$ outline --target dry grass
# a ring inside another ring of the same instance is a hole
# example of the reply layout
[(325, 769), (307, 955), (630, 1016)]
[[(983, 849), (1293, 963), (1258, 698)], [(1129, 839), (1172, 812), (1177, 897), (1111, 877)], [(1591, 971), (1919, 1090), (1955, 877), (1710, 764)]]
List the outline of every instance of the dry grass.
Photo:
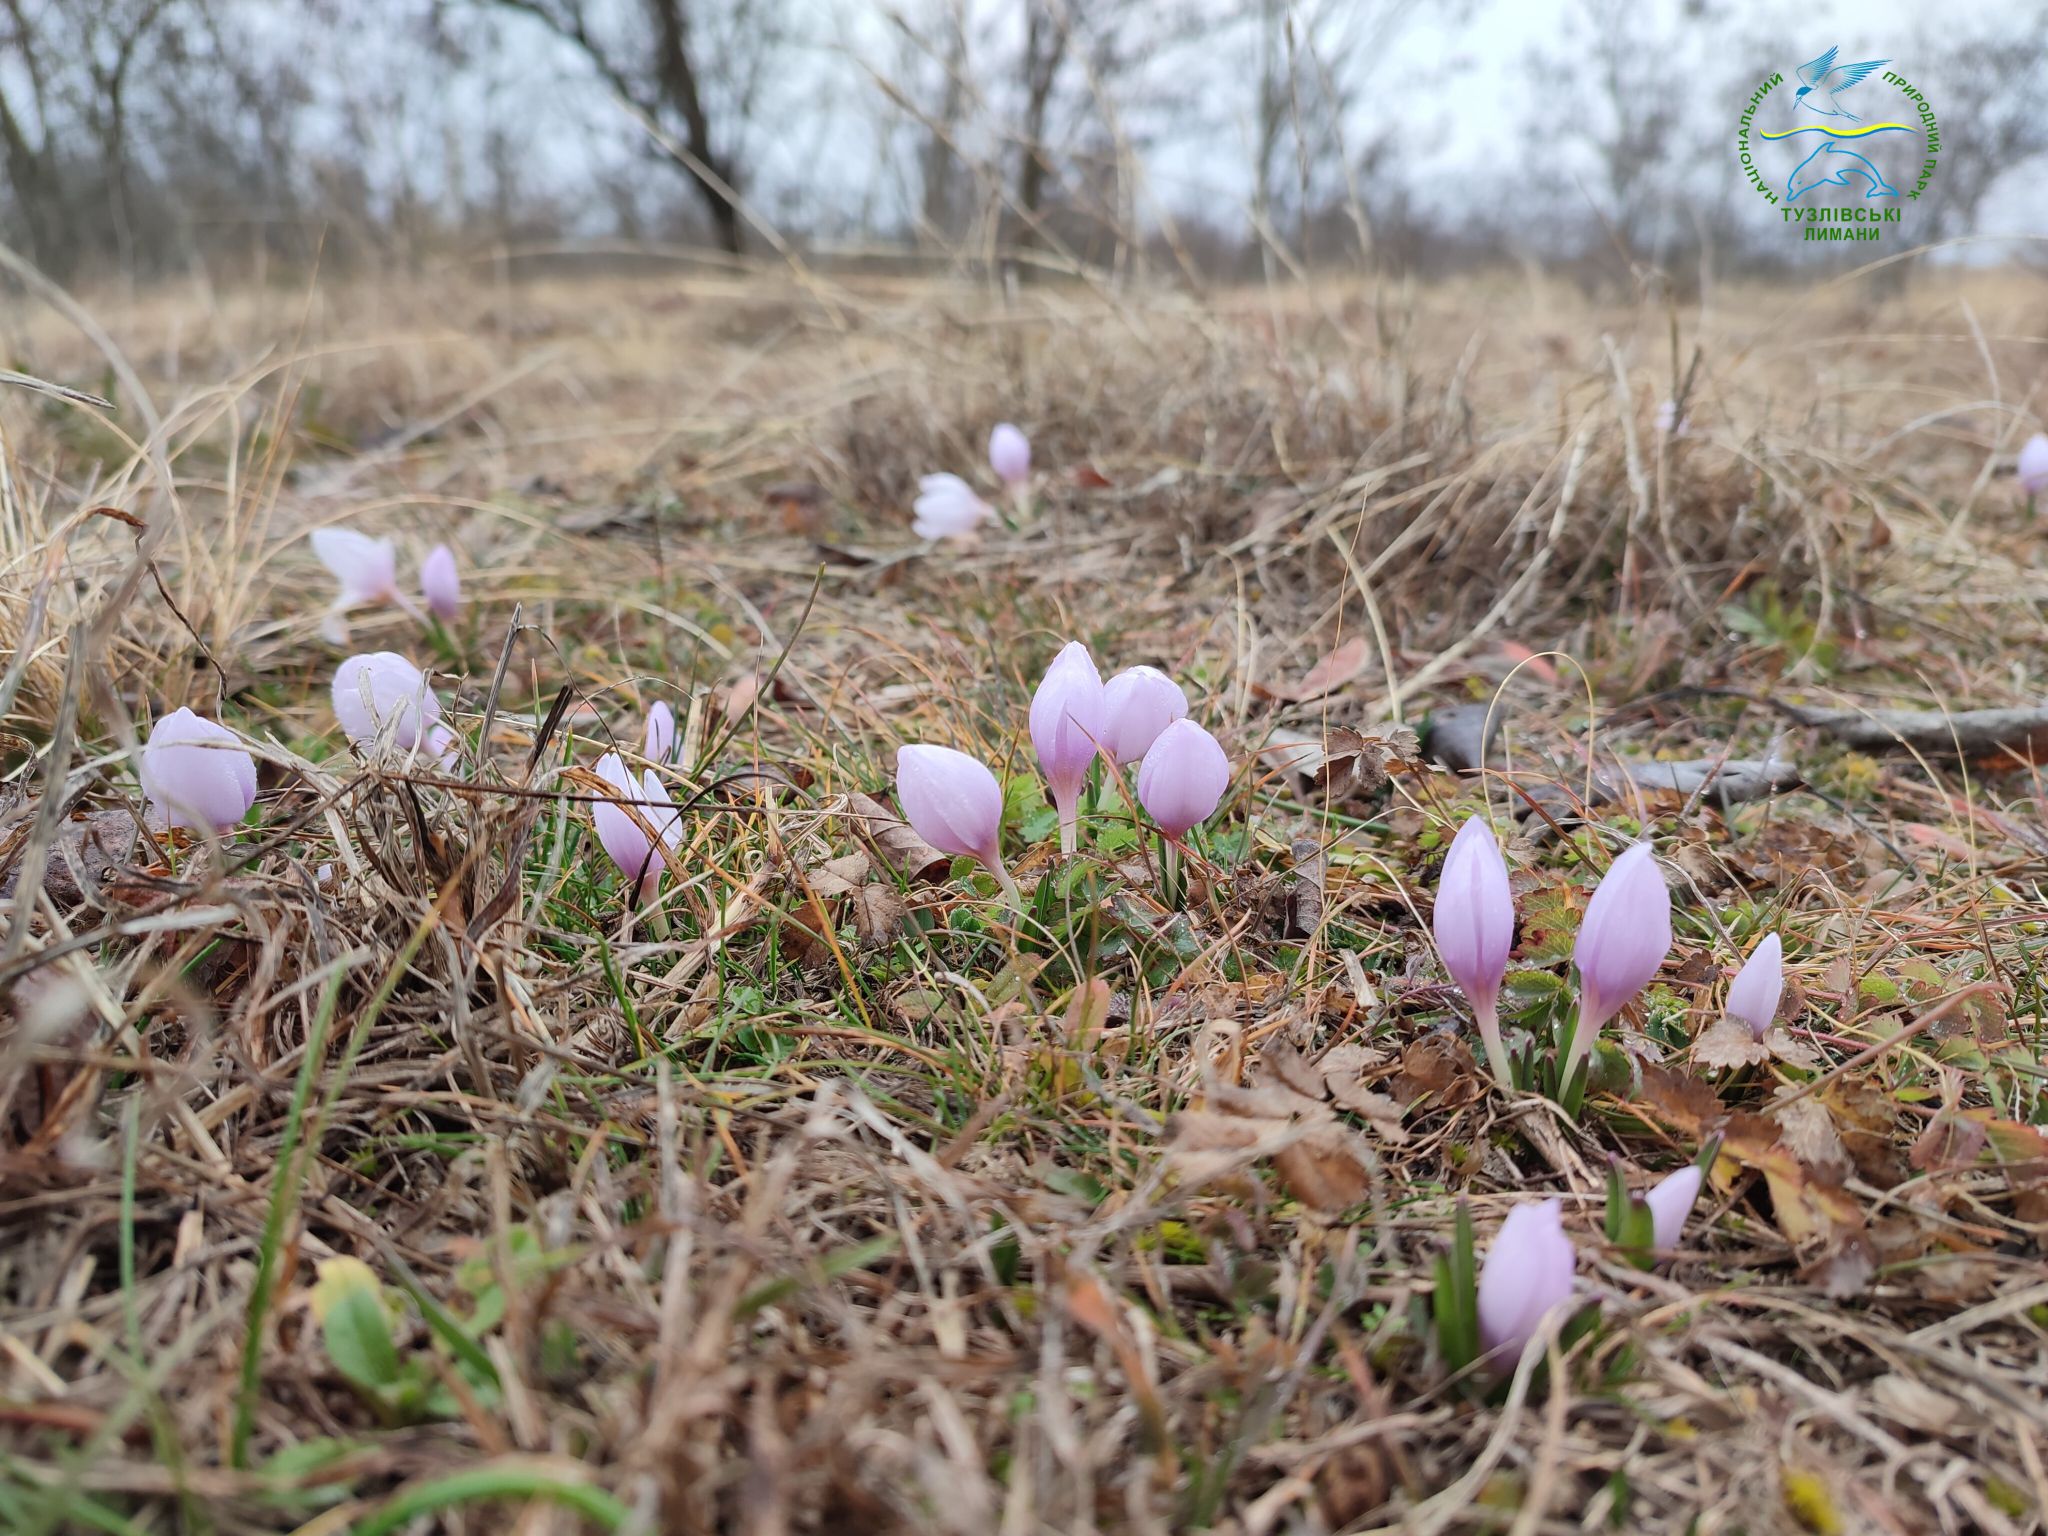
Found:
[[(57, 315), (20, 321), (14, 366), (118, 398), (112, 416), (10, 391), (0, 573), (3, 932), (0, 943), (0, 1524), (14, 1531), (503, 1530), (749, 1531), (2040, 1531), (2048, 1515), (2048, 1106), (2042, 1080), (2041, 784), (2033, 771), (1854, 756), (1804, 733), (1789, 742), (1814, 790), (1737, 808), (1637, 798), (1510, 850), (1524, 888), (1517, 997), (1541, 1016), (1601, 850), (1646, 825), (1680, 874), (1677, 948), (1578, 1122), (1484, 1084), (1420, 923), (1447, 820), (1511, 790), (1420, 768), (1322, 793), (1271, 770), (1262, 742), (1499, 697), (1518, 775), (1577, 788), (1587, 759), (1758, 755), (1780, 724), (1739, 700), (1623, 704), (1688, 684), (1852, 706), (2035, 704), (2048, 643), (2010, 453), (2032, 425), (2048, 322), (2038, 285), (1931, 273), (1883, 304), (1860, 287), (1718, 294), (1710, 312), (1596, 308), (1543, 284), (1229, 293), (1206, 300), (771, 279), (493, 285), (462, 272), (428, 284), (147, 297), (90, 305), (121, 365)], [(1049, 856), (1020, 726), (1031, 680), (1071, 635), (1109, 662), (1170, 665), (1240, 766), (1183, 916), (1157, 905), (1143, 851), (1106, 808), (1074, 866)], [(455, 780), (355, 762), (333, 726), (307, 528), (334, 521), (462, 550), (469, 606), (439, 657), (399, 614), (360, 614), (356, 641), (436, 661), (468, 747)], [(1512, 1200), (1562, 1192), (1598, 1325), (1501, 1391), (1446, 1373), (1428, 1321), (1432, 1263), (1462, 1197), (1484, 1238)], [(983, 882), (896, 869), (866, 807), (907, 739), (973, 746), (1016, 777), (1010, 844), (1032, 911), (1014, 919)], [(661, 696), (686, 720), (688, 832), (657, 923), (627, 919), (567, 776)], [(260, 816), (225, 850), (136, 834), (127, 749), (152, 715), (188, 702), (264, 744)], [(972, 467), (997, 416), (1025, 423), (1046, 473), (1040, 513), (968, 552), (913, 553), (906, 506), (918, 473)], [(1786, 934), (1796, 1057), (1709, 1077), (1691, 1057), (1738, 955), (1768, 926)], [(1722, 1133), (1725, 1154), (1676, 1259), (1640, 1273), (1598, 1236), (1607, 1157), (1646, 1180)], [(398, 1344), (382, 1396), (349, 1382), (317, 1276), (347, 1256), (375, 1272)], [(1689, 436), (1659, 435), (1654, 406), (1689, 376)], [(1340, 1111), (1317, 1111), (1301, 1057), (1341, 1071)], [(1298, 685), (1335, 651), (1342, 684), (1306, 701)]]

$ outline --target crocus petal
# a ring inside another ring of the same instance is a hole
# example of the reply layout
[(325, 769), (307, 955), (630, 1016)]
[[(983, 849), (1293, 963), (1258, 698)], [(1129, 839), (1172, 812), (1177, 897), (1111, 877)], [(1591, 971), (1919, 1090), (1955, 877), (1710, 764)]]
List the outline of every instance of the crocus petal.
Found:
[(2019, 483), (2026, 494), (2033, 496), (2048, 488), (2048, 435), (2034, 434), (2022, 447), (2018, 455), (2017, 468)]
[[(1576, 940), (1574, 955), (1583, 990), (1581, 1013), (1593, 1030), (1611, 1018), (1654, 978), (1672, 944), (1669, 893), (1649, 843), (1636, 843), (1616, 858), (1591, 898)], [(1577, 1045), (1580, 1053), (1591, 1044), (1589, 1039)]]
[(1496, 838), (1486, 818), (1474, 815), (1461, 826), (1445, 859), (1432, 918), (1433, 931), (1446, 969), (1476, 1009), (1491, 1015), (1504, 977), (1514, 934), (1515, 914), (1507, 869)]
[(1674, 1249), (1680, 1245), (1685, 1223), (1702, 1187), (1703, 1174), (1697, 1165), (1687, 1165), (1668, 1176), (1647, 1192), (1644, 1198), (1651, 1212), (1653, 1221), (1653, 1247), (1662, 1250)]
[(1555, 1199), (1515, 1206), (1503, 1223), (1485, 1259), (1478, 1282), (1477, 1303), (1480, 1338), (1497, 1371), (1511, 1371), (1549, 1313), (1570, 1300), (1576, 1252), (1562, 1227), (1562, 1201)]
[(666, 762), (672, 753), (675, 741), (676, 727), (673, 713), (665, 702), (657, 701), (650, 709), (646, 722), (644, 756), (658, 762)]
[(636, 782), (620, 755), (608, 752), (598, 762), (594, 772), (616, 791), (621, 802), (636, 802), (629, 811), (624, 804), (601, 800), (591, 805), (593, 826), (604, 852), (627, 878), (636, 882), (638, 900), (645, 901), (653, 895), (666, 864), (640, 824), (644, 821), (667, 847), (676, 847), (680, 837), (680, 815), (650, 769)]
[(431, 611), (443, 621), (452, 621), (458, 611), (460, 600), (460, 578), (455, 556), (447, 544), (439, 544), (432, 549), (422, 563), (420, 575), (422, 593)]
[(1778, 933), (1772, 931), (1758, 943), (1730, 986), (1726, 1006), (1727, 1014), (1747, 1024), (1755, 1038), (1761, 1040), (1775, 1018), (1783, 993), (1782, 947)]
[(914, 744), (900, 747), (897, 759), (897, 795), (912, 830), (929, 845), (949, 855), (973, 857), (992, 869), (1000, 865), (1000, 832), (1003, 807), (1002, 791), (991, 770), (966, 753), (938, 745)]
[(258, 784), (254, 761), (234, 732), (183, 707), (157, 720), (139, 756), (138, 777), (148, 802), (167, 824), (207, 833), (226, 831), (241, 822), (254, 802)]
[(921, 538), (934, 539), (965, 536), (974, 532), (994, 512), (965, 481), (952, 474), (935, 474), (921, 477), (919, 495), (913, 504), (914, 518), (913, 529)]
[(1029, 713), (1030, 734), (1052, 796), (1063, 811), (1076, 802), (1085, 776), (1106, 733), (1106, 700), (1100, 674), (1085, 644), (1070, 641), (1055, 657), (1034, 694)]
[(1031, 448), (1025, 434), (1013, 424), (1005, 422), (997, 425), (992, 431), (988, 447), (989, 463), (996, 474), (1007, 486), (1016, 487), (1029, 479), (1031, 464)]
[(1189, 712), (1186, 696), (1180, 685), (1164, 672), (1141, 664), (1117, 673), (1103, 686), (1106, 727), (1103, 745), (1121, 767), (1142, 760), (1161, 732), (1174, 721), (1185, 718)]
[(376, 538), (345, 528), (322, 528), (311, 533), (311, 543), (317, 557), (338, 580), (341, 604), (355, 605), (396, 599), (396, 549), (390, 540)]
[(1213, 815), (1230, 783), (1230, 763), (1225, 751), (1210, 733), (1191, 720), (1183, 719), (1169, 724), (1157, 737), (1141, 763), (1137, 778), (1137, 794), (1148, 815), (1169, 839), (1177, 842), (1193, 827)]
[[(392, 744), (407, 752), (419, 744), (427, 726), (440, 721), (441, 704), (418, 668), (397, 652), (375, 652), (350, 657), (337, 668), (332, 687), (332, 705), (346, 735), (360, 749), (374, 746), (388, 729)], [(446, 743), (427, 749), (438, 755)]]

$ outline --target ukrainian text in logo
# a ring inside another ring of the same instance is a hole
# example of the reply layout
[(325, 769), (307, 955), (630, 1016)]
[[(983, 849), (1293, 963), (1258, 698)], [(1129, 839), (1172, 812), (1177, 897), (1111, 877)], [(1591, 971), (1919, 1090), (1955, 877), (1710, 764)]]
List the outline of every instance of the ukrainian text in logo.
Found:
[(1737, 161), (1752, 191), (1779, 210), (1783, 224), (1800, 227), (1805, 241), (1874, 241), (1903, 224), (1904, 205), (1919, 199), (1935, 173), (1941, 145), (1938, 120), (1925, 95), (1884, 58), (1841, 64), (1835, 46), (1787, 76), (1777, 72), (1757, 84), (1741, 114), (1736, 134)]

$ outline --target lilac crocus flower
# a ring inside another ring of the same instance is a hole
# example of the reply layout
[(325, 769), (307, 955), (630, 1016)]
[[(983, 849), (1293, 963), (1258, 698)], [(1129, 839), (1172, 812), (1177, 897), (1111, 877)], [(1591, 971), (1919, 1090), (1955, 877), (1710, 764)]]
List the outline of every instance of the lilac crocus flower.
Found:
[(1035, 692), (1029, 713), (1030, 732), (1050, 794), (1058, 812), (1062, 851), (1070, 854), (1077, 849), (1079, 800), (1088, 769), (1105, 738), (1107, 718), (1105, 692), (1098, 670), (1086, 646), (1076, 640), (1067, 644), (1052, 662)]
[(1013, 424), (1005, 422), (997, 425), (992, 431), (988, 446), (989, 464), (1001, 481), (1014, 491), (1028, 480), (1031, 467), (1031, 451), (1029, 441), (1023, 432)]
[(597, 763), (595, 773), (614, 789), (625, 804), (602, 800), (592, 803), (592, 822), (601, 846), (623, 875), (635, 883), (637, 901), (644, 904), (654, 896), (666, 864), (657, 842), (650, 840), (641, 823), (654, 831), (662, 847), (674, 848), (680, 840), (681, 819), (651, 768), (636, 782), (618, 753), (606, 753)]
[(1137, 778), (1137, 795), (1145, 810), (1171, 843), (1179, 843), (1189, 830), (1214, 814), (1230, 784), (1230, 762), (1223, 748), (1209, 732), (1191, 720), (1180, 719), (1163, 729), (1144, 756)]
[(914, 503), (913, 531), (921, 538), (932, 540), (969, 536), (994, 514), (994, 509), (981, 499), (965, 481), (955, 475), (943, 473), (923, 476), (920, 481), (920, 493)]
[(1513, 1085), (1498, 1023), (1498, 998), (1507, 965), (1515, 927), (1515, 913), (1506, 864), (1487, 818), (1474, 815), (1461, 826), (1446, 857), (1436, 895), (1432, 926), (1445, 967), (1471, 1004), (1493, 1073), (1503, 1092)]
[(416, 619), (421, 617), (419, 609), (398, 589), (396, 577), (396, 552), (392, 541), (341, 528), (324, 528), (313, 531), (309, 538), (316, 556), (337, 579), (339, 590), (322, 623), (321, 634), (332, 643), (345, 643), (347, 637), (346, 610), (356, 607), (391, 601)]
[(1171, 722), (1187, 717), (1188, 705), (1184, 691), (1170, 676), (1151, 666), (1137, 665), (1115, 674), (1105, 685), (1106, 734), (1103, 745), (1120, 767), (1141, 761), (1159, 735)]
[(1681, 1241), (1685, 1223), (1703, 1185), (1703, 1173), (1697, 1165), (1689, 1164), (1669, 1175), (1648, 1191), (1643, 1197), (1651, 1212), (1653, 1224), (1653, 1246), (1661, 1251), (1675, 1249)]
[(408, 752), (417, 747), (449, 767), (455, 760), (456, 737), (441, 721), (442, 706), (421, 671), (403, 656), (389, 651), (352, 655), (337, 668), (332, 687), (332, 703), (347, 738), (360, 749), (371, 750), (387, 735), (395, 747)]
[(257, 793), (257, 774), (253, 758), (233, 731), (182, 707), (156, 720), (139, 758), (138, 777), (149, 804), (168, 826), (180, 826), (206, 834), (225, 832), (243, 821)]
[(1581, 986), (1579, 1017), (1559, 1082), (1568, 1083), (1586, 1058), (1600, 1029), (1653, 979), (1672, 945), (1669, 894), (1649, 843), (1636, 843), (1615, 859), (1590, 900), (1576, 940), (1574, 955)]
[(1755, 1039), (1762, 1040), (1775, 1018), (1783, 993), (1782, 947), (1779, 935), (1772, 931), (1759, 942), (1729, 987), (1725, 1013), (1748, 1025)]
[(1575, 1249), (1563, 1230), (1561, 1201), (1555, 1198), (1516, 1206), (1507, 1216), (1484, 1260), (1476, 1291), (1480, 1341), (1496, 1372), (1511, 1373), (1548, 1315), (1570, 1300), (1575, 1266)]
[(668, 762), (674, 748), (676, 731), (674, 714), (666, 702), (658, 700), (649, 710), (645, 728), (644, 756), (657, 762)]
[(990, 769), (972, 756), (942, 745), (916, 744), (900, 747), (897, 758), (897, 794), (911, 829), (930, 846), (955, 857), (973, 857), (994, 875), (1014, 904), (1022, 905), (1014, 883), (1002, 862), (1000, 847), (1003, 800), (1001, 788)]
[(2048, 435), (2036, 434), (2029, 438), (2019, 451), (2017, 459), (2018, 480), (2023, 491), (2030, 497), (2048, 489)]
[(458, 612), (460, 600), (460, 577), (454, 553), (447, 544), (438, 544), (427, 555), (421, 565), (420, 576), (422, 592), (429, 609), (444, 622), (452, 621)]

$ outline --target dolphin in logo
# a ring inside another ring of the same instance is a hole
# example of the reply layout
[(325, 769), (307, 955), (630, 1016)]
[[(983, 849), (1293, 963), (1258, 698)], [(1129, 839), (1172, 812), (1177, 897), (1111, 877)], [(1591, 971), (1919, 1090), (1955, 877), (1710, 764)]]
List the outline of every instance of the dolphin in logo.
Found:
[[(1795, 199), (1815, 187), (1828, 184), (1853, 187), (1852, 176), (1863, 177), (1870, 183), (1864, 197), (1898, 197), (1898, 190), (1889, 184), (1869, 161), (1859, 153), (1833, 142), (1827, 142), (1811, 154), (1794, 169), (1787, 183), (1788, 200)], [(1827, 164), (1815, 165), (1824, 155), (1832, 158)], [(1850, 163), (1836, 165), (1831, 162), (1837, 158)]]
[(1843, 117), (1853, 121), (1861, 120), (1837, 101), (1837, 96), (1862, 82), (1867, 76), (1890, 60), (1882, 59), (1838, 66), (1834, 63), (1839, 48), (1831, 47), (1819, 57), (1799, 67), (1796, 73), (1802, 84), (1795, 94), (1795, 102), (1822, 115)]

